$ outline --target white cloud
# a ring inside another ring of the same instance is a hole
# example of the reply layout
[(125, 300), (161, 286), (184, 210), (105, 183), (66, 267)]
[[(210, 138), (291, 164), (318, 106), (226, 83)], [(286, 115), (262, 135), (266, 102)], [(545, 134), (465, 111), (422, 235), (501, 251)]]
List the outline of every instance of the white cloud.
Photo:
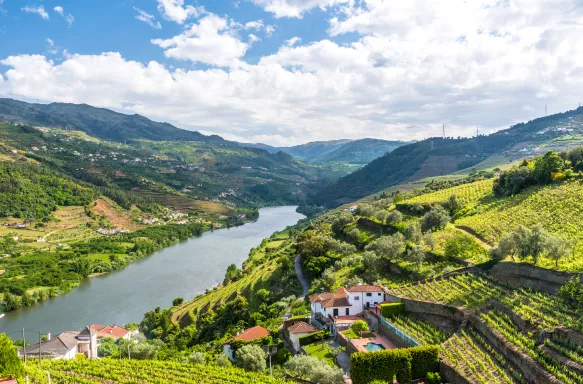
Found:
[(21, 8), (22, 11), (28, 13), (35, 13), (42, 17), (43, 19), (47, 20), (49, 19), (49, 15), (45, 10), (43, 6), (42, 5), (37, 7), (31, 6), (27, 6), (23, 8)]
[(301, 38), (296, 36), (297, 37), (294, 37), (285, 41), (285, 45), (286, 45), (289, 47), (291, 47), (301, 42), (302, 39)]
[(182, 24), (190, 18), (197, 18), (204, 14), (205, 12), (203, 7), (195, 7), (191, 5), (184, 5), (184, 0), (158, 0), (158, 10), (169, 20), (177, 23)]
[(166, 57), (182, 60), (188, 60), (222, 67), (238, 64), (240, 58), (244, 56), (249, 45), (239, 40), (229, 25), (228, 20), (213, 14), (209, 14), (200, 20), (198, 24), (193, 24), (181, 34), (169, 39), (153, 39), (152, 43), (161, 47), (164, 51)]
[(256, 30), (260, 30), (264, 28), (264, 24), (262, 19), (254, 21), (248, 22), (244, 25), (244, 28), (247, 30), (253, 29)]
[(55, 45), (53, 40), (49, 38), (47, 38), (46, 41), (48, 43), (49, 47), (54, 47), (54, 45)]
[(261, 6), (266, 11), (274, 14), (276, 18), (288, 17), (301, 18), (305, 12), (315, 8), (325, 9), (336, 5), (349, 3), (352, 4), (355, 0), (251, 0), (257, 5)]
[(168, 56), (223, 67), (202, 69), (170, 69), (157, 62), (141, 63), (125, 60), (118, 52), (95, 55), (68, 55), (63, 62), (55, 63), (43, 56), (11, 56), (0, 62), (9, 68), (0, 77), (0, 94), (4, 96), (90, 104), (144, 114), (153, 119), (172, 122), (182, 127), (199, 129), (246, 141), (262, 141), (274, 144), (289, 144), (319, 139), (373, 137), (410, 140), (439, 135), (442, 123), (446, 123), (448, 136), (473, 135), (477, 125), (484, 132), (541, 116), (547, 103), (552, 113), (577, 107), (583, 87), (583, 45), (579, 43), (583, 30), (583, 11), (579, 0), (564, 0), (560, 3), (520, 0), (478, 0), (476, 4), (459, 0), (392, 2), (390, 8), (381, 1), (366, 0), (343, 8), (330, 23), (330, 34), (356, 33), (361, 37), (353, 43), (336, 43), (332, 38), (303, 45), (293, 38), (272, 55), (262, 57), (255, 66), (242, 61), (249, 44), (239, 40), (235, 34), (242, 29), (224, 18), (210, 14), (174, 38), (154, 41)]
[(58, 14), (62, 16), (69, 26), (69, 27), (72, 26), (72, 25), (75, 20), (75, 19), (72, 14), (67, 14), (64, 12), (64, 8), (61, 6), (56, 6), (55, 8), (54, 6), (54, 11), (58, 13)]
[(136, 19), (146, 23), (147, 24), (151, 27), (158, 30), (162, 29), (160, 22), (157, 22), (154, 15), (152, 15), (136, 7), (133, 8), (139, 13), (135, 16)]
[(249, 37), (249, 43), (252, 44), (256, 42), (261, 41), (261, 39), (257, 36), (253, 34), (249, 34), (248, 39)]
[(264, 30), (267, 37), (271, 37), (276, 28), (275, 25), (268, 25), (266, 26), (265, 26)]

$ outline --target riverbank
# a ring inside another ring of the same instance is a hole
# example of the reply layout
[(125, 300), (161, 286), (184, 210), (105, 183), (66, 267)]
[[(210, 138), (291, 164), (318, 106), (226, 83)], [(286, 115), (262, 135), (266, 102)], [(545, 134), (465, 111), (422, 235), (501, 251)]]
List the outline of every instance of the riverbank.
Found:
[(7, 313), (5, 318), (0, 321), (0, 331), (19, 331), (23, 328), (39, 331), (56, 333), (68, 330), (77, 330), (92, 323), (121, 324), (141, 321), (145, 312), (159, 306), (168, 308), (175, 297), (183, 297), (187, 300), (214, 287), (223, 280), (227, 267), (233, 263), (239, 265), (247, 259), (250, 250), (258, 245), (275, 231), (282, 230), (298, 221), (303, 215), (296, 213), (294, 207), (261, 208), (258, 221), (243, 226), (204, 232), (201, 236), (177, 243), (142, 258), (115, 272), (85, 280), (75, 289), (64, 295), (50, 299), (34, 306)]

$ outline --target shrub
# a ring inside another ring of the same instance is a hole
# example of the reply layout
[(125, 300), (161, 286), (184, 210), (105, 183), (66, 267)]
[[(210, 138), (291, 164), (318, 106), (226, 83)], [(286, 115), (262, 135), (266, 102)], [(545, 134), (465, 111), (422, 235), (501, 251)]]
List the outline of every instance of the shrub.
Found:
[(328, 363), (313, 356), (301, 355), (297, 355), (285, 364), (285, 368), (290, 371), (291, 374), (302, 379), (307, 380), (313, 383), (326, 384), (344, 384), (343, 372), (340, 368), (331, 366)]
[(427, 384), (442, 384), (442, 381), (439, 373), (435, 372), (429, 372), (427, 375)]
[(184, 298), (180, 297), (179, 298), (175, 298), (172, 303), (173, 306), (177, 306), (182, 304), (184, 302)]
[(432, 372), (437, 370), (439, 366), (439, 347), (435, 345), (430, 345), (426, 346), (422, 346), (407, 349), (411, 356), (412, 375), (413, 379), (425, 378), (428, 372)]
[(407, 383), (411, 381), (411, 355), (408, 349), (396, 349), (394, 350), (388, 350), (370, 353), (357, 352), (352, 354), (350, 359), (351, 377), (354, 384), (367, 384), (374, 380), (387, 380), (391, 383), (395, 375), (400, 383)]
[(381, 307), (381, 312), (382, 316), (386, 318), (390, 318), (396, 315), (403, 313), (405, 310), (405, 304), (401, 302), (397, 302), (399, 303), (382, 304)]
[(448, 213), (442, 206), (435, 206), (427, 213), (420, 219), (421, 228), (424, 233), (430, 230), (434, 231), (445, 227), (450, 221), (449, 211)]
[(324, 339), (328, 337), (329, 337), (329, 332), (324, 330), (320, 330), (322, 331), (315, 332), (309, 335), (305, 336), (299, 338), (300, 344), (302, 346), (310, 344)]
[(189, 359), (190, 363), (195, 364), (201, 365), (205, 365), (206, 363), (205, 353), (201, 352), (192, 352), (194, 353), (190, 354)]
[(361, 332), (368, 331), (369, 329), (369, 327), (367, 323), (363, 320), (356, 320), (351, 326), (352, 331), (358, 335), (360, 335)]
[(220, 367), (227, 368), (231, 367), (233, 365), (232, 364), (227, 355), (223, 353), (221, 353), (217, 355), (215, 359), (215, 364)]

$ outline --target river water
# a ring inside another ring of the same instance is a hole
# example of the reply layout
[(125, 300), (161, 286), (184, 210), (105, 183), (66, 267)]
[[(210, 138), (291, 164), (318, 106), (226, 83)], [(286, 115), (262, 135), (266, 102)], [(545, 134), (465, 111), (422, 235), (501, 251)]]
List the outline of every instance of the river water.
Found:
[(61, 332), (79, 330), (85, 326), (93, 324), (116, 325), (142, 321), (144, 313), (158, 306), (163, 308), (170, 307), (174, 298), (179, 297), (189, 300), (208, 289), (212, 288), (222, 281), (228, 265), (234, 263), (239, 266), (247, 259), (250, 249), (259, 245), (263, 239), (274, 233), (294, 224), (304, 216), (296, 212), (293, 206), (261, 208), (258, 221), (234, 228), (217, 230), (167, 248), (129, 265), (125, 269), (102, 276), (88, 279), (77, 288), (65, 295), (54, 298), (34, 306), (6, 313), (5, 317), (0, 319), (0, 332), (6, 332), (11, 338), (18, 338), (22, 328), (26, 328), (29, 337), (34, 336), (34, 332), (57, 334)]

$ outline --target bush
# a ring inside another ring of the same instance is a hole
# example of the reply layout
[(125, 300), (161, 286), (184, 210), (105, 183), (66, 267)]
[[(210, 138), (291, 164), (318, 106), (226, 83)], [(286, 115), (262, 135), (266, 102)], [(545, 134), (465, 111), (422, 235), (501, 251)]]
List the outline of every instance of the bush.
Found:
[(302, 346), (306, 345), (311, 344), (317, 341), (320, 341), (329, 337), (329, 332), (324, 330), (323, 330), (316, 332), (309, 335), (305, 336), (299, 338), (300, 344)]
[(180, 297), (179, 298), (175, 298), (172, 303), (173, 306), (177, 306), (182, 304), (184, 302), (184, 298)]
[(407, 349), (411, 356), (411, 362), (412, 370), (411, 375), (413, 379), (418, 379), (426, 377), (427, 373), (435, 371), (439, 368), (439, 347), (435, 345), (429, 345), (427, 346), (422, 346)]
[(439, 373), (435, 372), (429, 372), (427, 375), (427, 384), (442, 384), (442, 381)]
[(324, 384), (344, 384), (343, 372), (340, 368), (330, 365), (324, 361), (313, 356), (303, 355), (297, 355), (285, 364), (285, 368), (293, 375), (302, 379), (307, 380), (313, 383)]
[(396, 349), (394, 350), (388, 350), (370, 353), (357, 352), (352, 354), (350, 360), (350, 365), (351, 377), (354, 384), (367, 384), (375, 380), (387, 380), (391, 382), (396, 375), (397, 380), (402, 383), (409, 383), (411, 380), (411, 355), (408, 349)]
[(386, 318), (390, 318), (399, 314), (403, 313), (405, 310), (405, 304), (401, 302), (397, 302), (399, 303), (381, 304), (381, 315)]
[(360, 335), (361, 332), (368, 331), (369, 329), (369, 327), (367, 323), (363, 320), (358, 320), (352, 324), (351, 327), (352, 331), (358, 335)]
[(231, 367), (233, 365), (232, 364), (227, 355), (223, 353), (221, 353), (217, 355), (215, 359), (215, 364), (220, 367), (227, 368)]
[(17, 355), (17, 351), (13, 344), (11, 339), (6, 336), (3, 332), (0, 336), (0, 376), (11, 375), (9, 376), (20, 377), (23, 373), (23, 365), (21, 360)]
[(432, 230), (432, 231), (444, 228), (451, 220), (449, 213), (441, 206), (435, 206), (427, 213), (421, 217), (420, 222), (422, 231), (425, 232)]
[(189, 359), (190, 363), (195, 364), (201, 365), (205, 365), (206, 363), (205, 353), (201, 352), (192, 352), (194, 353), (190, 354)]

